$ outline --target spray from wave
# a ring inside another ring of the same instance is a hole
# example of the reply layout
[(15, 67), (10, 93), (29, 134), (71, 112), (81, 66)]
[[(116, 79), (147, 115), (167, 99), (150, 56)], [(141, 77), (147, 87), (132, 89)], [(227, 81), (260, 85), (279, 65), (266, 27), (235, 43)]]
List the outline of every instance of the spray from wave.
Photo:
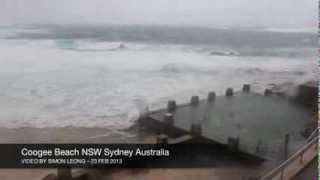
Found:
[[(190, 96), (196, 94), (204, 98), (208, 92), (214, 90), (218, 95), (223, 93), (226, 88), (231, 87), (239, 90), (244, 83), (250, 83), (256, 91), (262, 91), (267, 85), (287, 82), (298, 83), (311, 79), (316, 79), (317, 69), (314, 61), (313, 46), (307, 47), (291, 47), (278, 45), (277, 48), (265, 47), (238, 47), (236, 41), (232, 47), (220, 39), (230, 39), (229, 33), (221, 33), (226, 37), (222, 37), (213, 43), (201, 40), (209, 35), (207, 31), (203, 30), (204, 36), (194, 40), (182, 40), (182, 36), (171, 30), (165, 31), (175, 38), (175, 43), (165, 37), (159, 37), (161, 33), (154, 29), (144, 29), (147, 35), (156, 33), (153, 40), (151, 36), (146, 37), (141, 34), (139, 29), (132, 28), (127, 34), (119, 29), (101, 35), (106, 29), (95, 31), (95, 34), (75, 33), (75, 29), (48, 29), (28, 32), (21, 30), (0, 39), (0, 48), (3, 53), (0, 54), (0, 126), (11, 127), (63, 127), (70, 126), (93, 127), (107, 127), (117, 129), (124, 129), (133, 124), (141, 112), (164, 107), (168, 100), (174, 98), (179, 103), (183, 103), (189, 100)], [(291, 33), (281, 38), (298, 40), (308, 35), (295, 35)], [(238, 52), (235, 54), (212, 54), (212, 52)], [(248, 44), (259, 44), (263, 36), (255, 42), (249, 42)], [(241, 31), (239, 37), (250, 35)], [(218, 31), (210, 31), (215, 38)], [(193, 32), (198, 32), (194, 30), (188, 30), (187, 35)], [(227, 42), (232, 45), (232, 40)]]

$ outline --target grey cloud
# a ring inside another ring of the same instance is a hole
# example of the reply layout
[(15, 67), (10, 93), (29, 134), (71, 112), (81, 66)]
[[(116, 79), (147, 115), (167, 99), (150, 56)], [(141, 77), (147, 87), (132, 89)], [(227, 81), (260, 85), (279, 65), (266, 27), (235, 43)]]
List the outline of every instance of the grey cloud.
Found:
[(239, 26), (250, 27), (254, 26), (275, 27), (294, 27), (305, 28), (317, 26), (316, 25), (318, 15), (317, 0), (0, 0), (0, 24), (11, 24), (54, 23), (82, 23), (123, 24), (146, 24), (169, 25), (187, 25), (219, 27), (220, 26)]

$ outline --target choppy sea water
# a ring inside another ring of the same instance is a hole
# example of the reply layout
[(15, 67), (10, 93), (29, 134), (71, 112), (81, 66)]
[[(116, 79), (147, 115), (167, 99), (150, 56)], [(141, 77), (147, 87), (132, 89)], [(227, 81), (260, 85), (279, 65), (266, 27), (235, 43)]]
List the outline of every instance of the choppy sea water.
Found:
[[(317, 74), (316, 57), (316, 35), (308, 33), (249, 31), (199, 29), (193, 28), (136, 27), (78, 27), (50, 26), (46, 27), (0, 27), (0, 127), (64, 127), (68, 126), (85, 127), (107, 127), (115, 129), (123, 129), (132, 125), (139, 115), (139, 110), (147, 106), (151, 109), (163, 108), (169, 99), (176, 99), (178, 103), (183, 103), (188, 101), (193, 94), (205, 98), (208, 92), (213, 90), (222, 95), (227, 87), (241, 89), (243, 83), (251, 83), (255, 91), (262, 92), (264, 88), (274, 84), (290, 82), (297, 84), (312, 79), (316, 79)], [(228, 55), (229, 51), (236, 54)]]

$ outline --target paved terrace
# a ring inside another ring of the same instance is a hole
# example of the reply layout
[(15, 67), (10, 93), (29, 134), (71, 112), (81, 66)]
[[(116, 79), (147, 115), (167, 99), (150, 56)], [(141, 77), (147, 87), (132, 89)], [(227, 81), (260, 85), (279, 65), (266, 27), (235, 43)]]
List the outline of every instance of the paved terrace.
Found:
[[(279, 158), (279, 154), (284, 155), (284, 149), (285, 135), (288, 134), (289, 147), (288, 152), (292, 152), (298, 149), (289, 143), (296, 142), (304, 143), (305, 141), (300, 135), (299, 131), (304, 127), (305, 123), (311, 120), (310, 114), (305, 107), (300, 106), (285, 98), (273, 95), (271, 91), (267, 89), (264, 95), (250, 92), (250, 86), (245, 84), (242, 91), (234, 93), (230, 87), (226, 92), (226, 96), (215, 96), (214, 92), (209, 93), (207, 100), (199, 100), (199, 96), (193, 96), (189, 104), (177, 105), (174, 100), (169, 101), (166, 109), (150, 112), (143, 118), (142, 122), (155, 129), (170, 134), (178, 134), (171, 132), (179, 132), (179, 134), (187, 133), (200, 136), (218, 143), (232, 146), (243, 152), (267, 159), (274, 158)], [(166, 128), (160, 128), (164, 123)]]

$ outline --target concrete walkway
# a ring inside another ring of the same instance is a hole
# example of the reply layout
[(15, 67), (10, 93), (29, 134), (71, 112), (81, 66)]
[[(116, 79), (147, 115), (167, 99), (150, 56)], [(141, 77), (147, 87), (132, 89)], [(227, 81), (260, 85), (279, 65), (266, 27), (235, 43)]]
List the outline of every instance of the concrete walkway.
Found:
[(300, 172), (297, 176), (292, 179), (293, 180), (317, 180), (318, 176), (318, 161), (316, 157), (311, 163)]
[[(314, 138), (311, 142), (306, 145), (299, 151), (294, 155), (291, 157), (277, 168), (272, 171), (262, 178), (262, 180), (289, 180), (293, 178), (312, 162), (317, 157), (318, 151), (318, 138)], [(317, 171), (317, 169), (314, 170)]]

